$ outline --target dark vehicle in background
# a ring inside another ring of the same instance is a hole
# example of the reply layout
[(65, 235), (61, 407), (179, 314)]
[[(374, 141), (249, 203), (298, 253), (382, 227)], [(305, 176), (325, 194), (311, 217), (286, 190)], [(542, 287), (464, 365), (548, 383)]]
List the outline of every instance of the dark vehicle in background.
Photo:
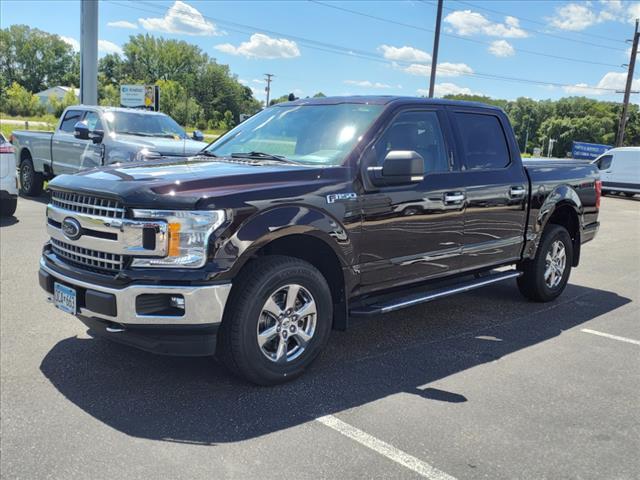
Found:
[(164, 160), (109, 167), (57, 178), (50, 183), (51, 201), (46, 214), (49, 237), (41, 258), (39, 282), (53, 303), (86, 323), (90, 333), (149, 351), (166, 354), (209, 355), (216, 353), (232, 371), (257, 384), (274, 384), (299, 376), (328, 342), (331, 329), (346, 329), (350, 317), (378, 315), (509, 279), (516, 279), (521, 292), (530, 300), (547, 302), (559, 297), (580, 260), (582, 244), (596, 236), (601, 187), (596, 166), (581, 161), (522, 161), (512, 129), (503, 110), (476, 103), (396, 97), (311, 98), (277, 105), (260, 112), (216, 141), (199, 155), (186, 160)]
[(54, 132), (26, 131), (14, 131), (12, 135), (19, 170), (21, 193), (34, 197), (41, 193), (44, 181), (52, 178), (56, 175), (74, 173), (99, 166), (145, 160), (161, 157), (187, 157), (195, 154), (204, 148), (203, 135), (196, 130), (191, 137), (170, 117), (162, 113), (135, 109), (78, 105), (65, 109)]

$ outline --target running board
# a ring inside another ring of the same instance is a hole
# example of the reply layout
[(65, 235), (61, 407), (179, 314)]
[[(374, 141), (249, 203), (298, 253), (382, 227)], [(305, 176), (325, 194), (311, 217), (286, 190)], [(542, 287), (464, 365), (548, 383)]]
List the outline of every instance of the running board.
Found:
[(521, 276), (523, 272), (511, 270), (506, 272), (501, 272), (491, 273), (472, 280), (445, 287), (413, 294), (385, 302), (373, 302), (372, 304), (356, 307), (350, 311), (350, 315), (354, 317), (388, 313), (405, 308), (428, 302), (449, 296), (483, 287), (491, 284)]

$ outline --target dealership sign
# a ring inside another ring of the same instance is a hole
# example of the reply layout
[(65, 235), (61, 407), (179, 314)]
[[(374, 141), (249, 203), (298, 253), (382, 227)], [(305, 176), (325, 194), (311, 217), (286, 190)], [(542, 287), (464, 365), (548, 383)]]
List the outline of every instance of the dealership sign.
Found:
[(141, 108), (156, 110), (158, 109), (158, 100), (159, 87), (152, 85), (121, 85), (120, 90), (120, 105), (124, 107)]
[(581, 142), (575, 142), (575, 140), (572, 144), (572, 157), (576, 159), (594, 159), (614, 147), (609, 145), (597, 144)]

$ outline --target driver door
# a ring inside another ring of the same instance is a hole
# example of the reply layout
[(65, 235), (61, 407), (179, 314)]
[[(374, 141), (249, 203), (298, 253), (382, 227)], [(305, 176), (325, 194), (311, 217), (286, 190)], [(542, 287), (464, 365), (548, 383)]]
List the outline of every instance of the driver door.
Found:
[(424, 158), (425, 174), (423, 181), (406, 185), (383, 187), (363, 195), (362, 201), (363, 209), (360, 264), (362, 293), (368, 292), (445, 275), (458, 269), (463, 242), (464, 214), (464, 185), (457, 166), (451, 162), (452, 156), (449, 128), (446, 116), (440, 108), (429, 108), (404, 110), (397, 113), (375, 142), (364, 158), (368, 164), (380, 166), (389, 151), (398, 150), (410, 150), (419, 153)]

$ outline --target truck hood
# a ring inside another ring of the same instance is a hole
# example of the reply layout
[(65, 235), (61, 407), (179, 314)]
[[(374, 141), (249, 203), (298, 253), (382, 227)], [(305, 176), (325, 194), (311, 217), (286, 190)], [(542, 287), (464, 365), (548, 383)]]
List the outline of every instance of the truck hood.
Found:
[(311, 167), (292, 164), (264, 162), (254, 163), (225, 158), (192, 157), (185, 159), (166, 159), (124, 164), (85, 171), (75, 175), (60, 175), (49, 183), (49, 188), (97, 195), (120, 200), (127, 206), (143, 208), (231, 208), (251, 200), (274, 197), (280, 198), (296, 196), (304, 192), (313, 191), (349, 178), (349, 169), (345, 167)]
[(125, 145), (132, 148), (133, 150), (137, 149), (141, 150), (145, 148), (151, 151), (157, 152), (164, 156), (189, 156), (194, 155), (203, 149), (208, 143), (196, 141), (192, 139), (178, 139), (159, 137), (143, 137), (134, 135), (116, 134), (114, 137), (114, 141), (121, 145)]

